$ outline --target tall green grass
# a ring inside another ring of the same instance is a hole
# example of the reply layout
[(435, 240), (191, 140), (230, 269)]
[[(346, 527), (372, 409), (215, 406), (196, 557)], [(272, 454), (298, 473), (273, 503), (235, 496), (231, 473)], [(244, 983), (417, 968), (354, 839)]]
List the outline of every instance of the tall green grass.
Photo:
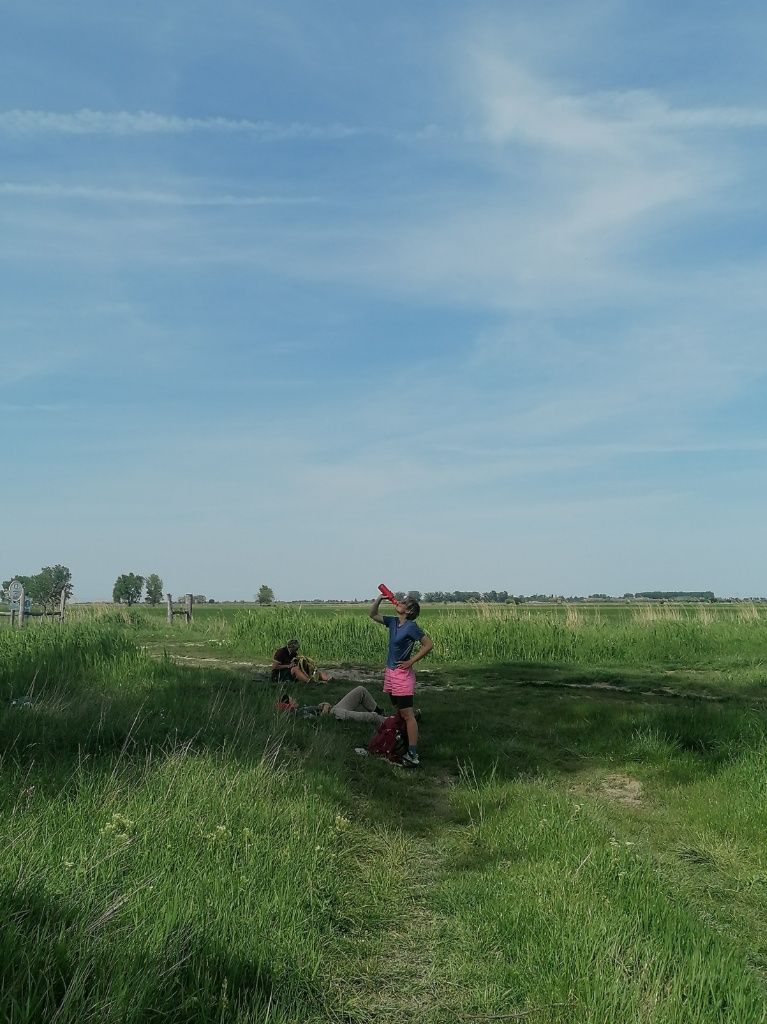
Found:
[(200, 1021), (274, 1022), (323, 1021), (334, 977), (345, 957), (345, 937), (350, 928), (364, 924), (363, 911), (372, 891), (360, 885), (357, 857), (360, 835), (321, 786), (306, 787), (295, 770), (275, 766), (269, 752), (245, 771), (229, 753), (211, 754), (181, 743), (129, 764), (113, 754), (97, 773), (87, 764), (62, 777), (57, 786), (39, 770), (7, 775), (0, 792), (6, 815), (0, 833), (0, 1019), (9, 1024), (94, 1021), (133, 1024), (161, 1020), (179, 1024)]
[(452, 868), (439, 886), (436, 908), (441, 912), (441, 940), (453, 965), (456, 988), (467, 996), (462, 1011), (479, 1019), (499, 1019), (513, 1007), (522, 1016), (553, 1024), (619, 1021), (634, 1024), (733, 1024), (765, 1020), (765, 993), (757, 974), (748, 971), (745, 953), (713, 928), (705, 928), (684, 895), (666, 883), (646, 850), (612, 830), (598, 808), (577, 802), (545, 781), (529, 783), (488, 780), (477, 784), (469, 777), (458, 795), (471, 819), (469, 825), (455, 839)]
[[(232, 1024), (387, 1024), (395, 1019), (444, 1024), (515, 1018), (553, 1024), (738, 1024), (765, 1020), (767, 888), (764, 843), (765, 714), (745, 704), (649, 701), (512, 687), (486, 702), (454, 671), (455, 688), (424, 690), (423, 767), (415, 776), (352, 752), (370, 730), (330, 719), (296, 720), (275, 712), (273, 689), (231, 671), (182, 669), (169, 659), (150, 660), (136, 645), (136, 625), (89, 621), (16, 633), (2, 649), (3, 683), (33, 682), (33, 705), (0, 706), (0, 1020), (13, 1024), (133, 1024), (217, 1022)], [(640, 807), (607, 806), (600, 783), (618, 770), (642, 780), (645, 791)], [(360, 614), (356, 624), (383, 646), (386, 632)], [(668, 625), (719, 629), (718, 622), (667, 618)], [(276, 614), (281, 642), (300, 628)], [(472, 621), (480, 633), (498, 624), (481, 610)], [(484, 670), (471, 668), (462, 677), (482, 683)], [(341, 682), (326, 685), (331, 700), (344, 691)], [(491, 687), (503, 672), (484, 672)], [(737, 627), (764, 628), (754, 619)]]
[(368, 882), (359, 857), (378, 843), (347, 818), (341, 777), (321, 770), (313, 778), (304, 772), (304, 756), (325, 765), (337, 747), (332, 736), (276, 714), (272, 690), (180, 669), (167, 660), (153, 661), (136, 647), (132, 636), (109, 623), (86, 622), (58, 628), (30, 628), (3, 640), (3, 683), (15, 694), (30, 689), (33, 702), (0, 706), (0, 1020), (9, 1024), (56, 1024), (221, 1021), (242, 1024), (324, 1024), (340, 1000), (335, 980), (349, 953), (349, 934), (354, 931), (358, 952), (370, 927), (382, 926), (381, 910), (400, 873), (396, 852), (378, 844), (376, 877)]
[(44, 693), (52, 688), (68, 690), (81, 684), (87, 679), (96, 679), (101, 671), (112, 672), (120, 659), (134, 657), (137, 653), (135, 642), (126, 632), (115, 625), (85, 620), (63, 625), (48, 623), (33, 624), (23, 629), (3, 630), (0, 634), (0, 699), (10, 699)]
[[(707, 609), (643, 608), (620, 620), (568, 608), (565, 613), (478, 606), (475, 611), (426, 610), (418, 621), (434, 640), (434, 651), (429, 660), (437, 664), (464, 663), (532, 662), (640, 666), (651, 664), (693, 665), (719, 659), (767, 665), (767, 613), (749, 605), (741, 614), (721, 614)], [(321, 661), (340, 663), (381, 663), (386, 654), (387, 633), (364, 612), (338, 612), (331, 616), (311, 610), (276, 606), (236, 614), (227, 641), (233, 648), (251, 651), (255, 656), (268, 657), (291, 636), (299, 637), (304, 651)]]

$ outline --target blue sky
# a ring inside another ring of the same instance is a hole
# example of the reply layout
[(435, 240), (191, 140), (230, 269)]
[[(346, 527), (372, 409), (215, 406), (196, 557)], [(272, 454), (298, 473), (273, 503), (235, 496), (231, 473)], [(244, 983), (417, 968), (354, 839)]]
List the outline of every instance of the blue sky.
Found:
[(59, 561), (71, 566), (78, 599), (108, 598), (120, 572), (159, 573), (170, 591), (249, 599), (265, 581), (284, 599), (370, 596), (380, 580), (401, 589), (468, 589), (579, 594), (657, 589), (712, 589), (724, 597), (767, 594), (765, 175), (767, 151), (766, 12), (763, 4), (584, 2), (247, 2), (71, 3), (5, 1), (0, 42), (0, 407), (5, 425), (0, 578)]

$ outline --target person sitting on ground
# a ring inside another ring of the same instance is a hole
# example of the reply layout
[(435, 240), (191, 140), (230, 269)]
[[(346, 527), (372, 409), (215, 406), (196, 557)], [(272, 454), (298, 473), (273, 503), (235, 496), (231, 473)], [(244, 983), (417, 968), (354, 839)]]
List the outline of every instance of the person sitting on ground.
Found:
[(299, 706), (297, 701), (285, 693), (277, 704), (278, 709), (293, 713), (302, 718), (309, 718), (324, 715), (331, 715), (340, 721), (351, 721), (371, 723), (378, 726), (387, 718), (387, 712), (377, 704), (374, 698), (364, 686), (357, 686), (333, 705), (328, 702), (323, 702), (317, 705)]
[(329, 681), (332, 677), (327, 673), (319, 671), (316, 664), (309, 658), (298, 653), (300, 645), (298, 639), (290, 639), (285, 646), (274, 652), (271, 670), (271, 682), (288, 682), (293, 679), (305, 683), (316, 683)]

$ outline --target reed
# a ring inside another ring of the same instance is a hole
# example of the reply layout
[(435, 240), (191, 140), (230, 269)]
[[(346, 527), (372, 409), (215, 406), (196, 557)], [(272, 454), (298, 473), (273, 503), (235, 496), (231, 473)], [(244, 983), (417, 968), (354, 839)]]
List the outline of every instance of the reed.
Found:
[(66, 624), (44, 623), (32, 625), (22, 630), (5, 630), (0, 633), (0, 696), (11, 699), (34, 692), (40, 694), (54, 687), (61, 689), (74, 688), (96, 678), (105, 671), (110, 674), (122, 658), (130, 658), (136, 654), (135, 642), (125, 631), (105, 621), (81, 620)]
[[(610, 619), (569, 606), (562, 612), (480, 605), (471, 610), (426, 610), (418, 622), (434, 639), (434, 651), (429, 660), (434, 664), (519, 662), (641, 666), (650, 664), (691, 665), (722, 657), (750, 662), (767, 658), (767, 614), (753, 606), (741, 615), (707, 609), (641, 606), (622, 618)], [(322, 662), (380, 664), (385, 658), (387, 633), (362, 610), (355, 612), (339, 611), (332, 615), (308, 609), (280, 606), (237, 613), (225, 641), (233, 649), (250, 651), (253, 655), (267, 658), (290, 637), (298, 637), (305, 651)]]

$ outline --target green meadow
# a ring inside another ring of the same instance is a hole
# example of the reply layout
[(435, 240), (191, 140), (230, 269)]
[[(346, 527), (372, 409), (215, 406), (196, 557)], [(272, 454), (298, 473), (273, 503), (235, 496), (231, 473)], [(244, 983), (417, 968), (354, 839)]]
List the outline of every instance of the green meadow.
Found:
[(386, 636), (360, 609), (281, 606), (263, 609), (207, 607), (168, 627), (160, 610), (75, 609), (65, 626), (32, 622), (24, 631), (0, 629), (0, 1020), (14, 1024), (108, 1022), (363, 1024), (523, 1021), (538, 1024), (740, 1024), (767, 1020), (767, 612), (755, 606), (615, 608), (426, 608), (421, 621), (436, 641), (434, 655), (418, 666), (422, 767), (413, 772), (354, 754), (372, 730), (328, 719), (298, 721), (278, 713), (266, 666), (273, 650), (291, 636), (337, 676), (330, 684), (295, 693), (302, 700), (336, 699), (362, 679), (375, 693)]

